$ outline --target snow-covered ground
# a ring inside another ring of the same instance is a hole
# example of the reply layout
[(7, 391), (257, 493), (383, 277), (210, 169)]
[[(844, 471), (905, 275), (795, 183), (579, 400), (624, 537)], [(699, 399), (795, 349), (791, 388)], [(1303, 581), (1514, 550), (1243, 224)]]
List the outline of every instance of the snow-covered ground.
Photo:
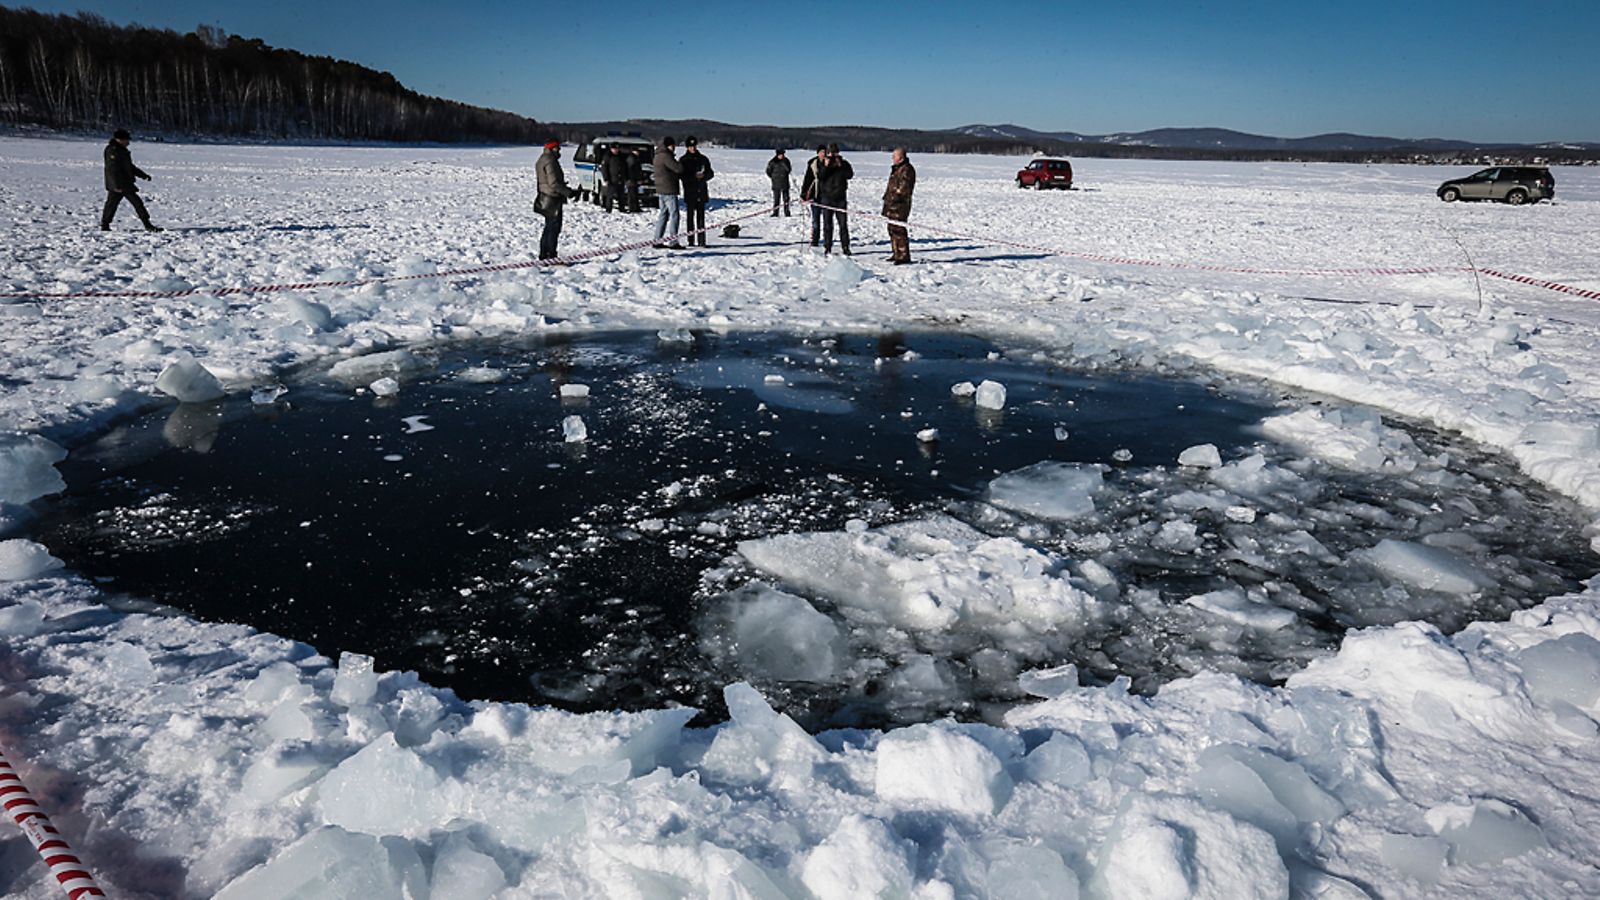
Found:
[[(728, 724), (691, 730), (687, 710), (589, 715), (457, 699), (416, 679), (245, 628), (159, 614), (52, 566), (45, 548), (16, 540), (0, 545), (0, 742), (98, 874), (118, 896), (1123, 897), (1585, 896), (1600, 893), (1600, 585), (1449, 636), (1413, 623), (1366, 629), (1274, 690), (1215, 673), (1178, 680), (1151, 697), (1081, 686), (1069, 669), (1022, 676), (1037, 701), (1009, 712), (1004, 727), (940, 722), (890, 731), (807, 734), (743, 684), (727, 687)], [(285, 368), (419, 343), (543, 330), (605, 327), (851, 329), (940, 326), (1038, 345), (1085, 365), (1199, 365), (1339, 397), (1451, 430), (1507, 453), (1525, 472), (1600, 515), (1600, 368), (1592, 360), (1600, 303), (1470, 274), (1312, 278), (1093, 263), (934, 235), (913, 243), (916, 266), (889, 268), (881, 225), (858, 218), (855, 263), (825, 259), (797, 244), (804, 219), (746, 221), (744, 235), (695, 253), (643, 252), (567, 268), (230, 299), (3, 301), (0, 314), (0, 538), (25, 530), (28, 503), (57, 489), (58, 448), (160, 401), (157, 375), (192, 356), (233, 391), (273, 383)], [(134, 145), (162, 235), (137, 233), (129, 209), (109, 236), (94, 229), (102, 194), (96, 142), (0, 139), (5, 255), (0, 292), (229, 286), (424, 272), (530, 258), (538, 241), (529, 151)], [(1487, 267), (1600, 289), (1600, 169), (1556, 170), (1559, 202), (1526, 208), (1439, 203), (1432, 188), (1462, 170), (1376, 166), (1077, 161), (1078, 192), (1036, 194), (1010, 186), (1017, 159), (921, 156), (913, 221), (1087, 254), (1242, 268)], [(716, 222), (765, 198), (764, 153), (712, 149)], [(1382, 456), (1380, 439), (1311, 414), (1280, 427), (1334, 465)], [(609, 246), (647, 237), (651, 217), (606, 216), (579, 204), (568, 216), (563, 249)], [(19, 833), (0, 839), (0, 892), (43, 899), (56, 892)], [(1005, 566), (915, 550), (920, 572), (935, 554), (946, 585), (1036, 575), (1022, 553)], [(1460, 580), (1436, 555), (1391, 546), (1381, 562), (1402, 577)], [(857, 154), (855, 205), (875, 210), (887, 158)], [(907, 539), (871, 532), (823, 539), (845, 559)], [(1267, 627), (1235, 596), (1203, 605), (1244, 628)], [(781, 569), (783, 542), (756, 550)]]

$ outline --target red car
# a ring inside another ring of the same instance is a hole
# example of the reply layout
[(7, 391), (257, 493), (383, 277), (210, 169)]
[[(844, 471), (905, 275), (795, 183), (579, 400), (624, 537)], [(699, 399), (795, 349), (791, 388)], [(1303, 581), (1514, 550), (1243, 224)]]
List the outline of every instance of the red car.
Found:
[(1071, 189), (1073, 177), (1071, 163), (1063, 159), (1035, 159), (1028, 166), (1017, 173), (1016, 180), (1017, 187), (1022, 188), (1032, 187), (1036, 189), (1056, 188)]

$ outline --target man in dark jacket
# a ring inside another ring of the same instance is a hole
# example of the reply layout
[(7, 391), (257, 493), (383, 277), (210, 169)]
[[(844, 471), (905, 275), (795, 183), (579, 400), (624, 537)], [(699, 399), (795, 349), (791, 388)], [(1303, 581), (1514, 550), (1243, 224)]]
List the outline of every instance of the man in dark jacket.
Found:
[(823, 209), (815, 205), (817, 177), (820, 167), (826, 158), (827, 148), (824, 144), (816, 147), (816, 156), (808, 162), (802, 185), (800, 198), (804, 202), (811, 203), (811, 227), (810, 246), (817, 246), (819, 242)]
[(611, 212), (614, 204), (624, 212), (627, 208), (627, 202), (623, 192), (628, 170), (628, 161), (618, 146), (613, 143), (601, 161), (601, 168), (604, 182), (603, 205), (604, 211)]
[(910, 263), (909, 240), (906, 228), (893, 222), (905, 222), (909, 219), (916, 176), (915, 169), (909, 162), (905, 148), (893, 149), (891, 172), (885, 193), (882, 214), (893, 221), (887, 226), (892, 248), (892, 263), (897, 265)]
[(537, 190), (535, 210), (544, 216), (545, 223), (541, 238), (539, 260), (553, 259), (558, 256), (557, 245), (562, 225), (564, 204), (569, 199), (576, 196), (578, 192), (567, 184), (559, 160), (560, 141), (551, 139), (544, 146), (544, 152), (536, 162)]
[(853, 176), (853, 167), (840, 155), (837, 144), (830, 144), (824, 161), (818, 171), (816, 191), (818, 204), (825, 208), (823, 214), (823, 241), (825, 253), (831, 253), (835, 220), (838, 225), (843, 255), (851, 255), (846, 209), (848, 204), (847, 196), (848, 182)]
[[(653, 176), (659, 207), (654, 242), (656, 246), (671, 249), (685, 249), (678, 239), (680, 211), (679, 204), (680, 183), (683, 167), (675, 154), (675, 140), (665, 136), (653, 159)], [(663, 243), (668, 234), (669, 224), (672, 243), (668, 245)]]
[(105, 184), (108, 194), (103, 208), (100, 225), (101, 231), (109, 231), (114, 216), (121, 202), (125, 198), (131, 203), (145, 230), (151, 232), (158, 232), (164, 230), (152, 223), (146, 208), (138, 194), (135, 179), (150, 180), (151, 176), (133, 164), (129, 147), (131, 136), (126, 130), (117, 129), (104, 150), (104, 168)]
[(682, 180), (683, 194), (687, 215), (686, 231), (689, 236), (689, 246), (699, 245), (703, 247), (707, 245), (705, 213), (709, 198), (708, 182), (715, 175), (707, 157), (698, 151), (697, 139), (692, 136), (686, 139), (686, 151), (680, 162), (683, 168)]
[(786, 157), (784, 149), (776, 149), (774, 158), (766, 165), (766, 173), (771, 182), (774, 201), (771, 217), (777, 217), (779, 212), (780, 199), (784, 216), (790, 216), (790, 178), (792, 170), (791, 163)]
[(645, 149), (637, 146), (627, 157), (626, 179), (624, 183), (625, 195), (627, 199), (627, 211), (631, 213), (641, 213), (640, 186), (644, 179), (644, 171)]

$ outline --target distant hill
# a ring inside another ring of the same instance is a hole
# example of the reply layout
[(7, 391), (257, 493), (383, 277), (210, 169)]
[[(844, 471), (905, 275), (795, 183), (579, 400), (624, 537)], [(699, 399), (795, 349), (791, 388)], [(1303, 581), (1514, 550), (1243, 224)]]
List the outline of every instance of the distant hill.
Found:
[(1570, 143), (1552, 142), (1540, 144), (1474, 143), (1467, 141), (1432, 138), (1400, 138), (1342, 133), (1330, 133), (1298, 138), (1285, 138), (1259, 135), (1218, 128), (1166, 128), (1143, 131), (1092, 135), (1066, 131), (1044, 132), (1010, 124), (996, 125), (974, 124), (951, 129), (957, 133), (984, 137), (1060, 141), (1065, 143), (1223, 151), (1299, 151), (1318, 152), (1420, 150), (1439, 152), (1500, 149), (1551, 150), (1598, 150), (1600, 143)]
[(80, 131), (116, 128), (181, 135), (292, 139), (534, 143), (545, 139), (540, 124), (527, 117), (422, 95), (403, 86), (390, 74), (334, 58), (311, 56), (203, 26), (188, 34), (111, 23), (93, 14), (66, 16), (0, 7), (0, 124)]
[(1177, 128), (1103, 135), (1039, 131), (1011, 124), (966, 126), (944, 130), (893, 129), (855, 125), (782, 126), (729, 124), (711, 120), (632, 119), (574, 123), (548, 123), (548, 127), (567, 142), (578, 142), (609, 134), (639, 134), (654, 139), (668, 134), (682, 139), (686, 134), (730, 147), (805, 149), (832, 142), (849, 149), (885, 151), (901, 145), (912, 151), (1027, 155), (1037, 153), (1098, 157), (1243, 160), (1307, 160), (1352, 162), (1423, 161), (1472, 163), (1493, 159), (1505, 161), (1541, 159), (1551, 162), (1581, 163), (1600, 161), (1600, 144), (1480, 145), (1469, 142), (1437, 139), (1401, 139), (1338, 133), (1290, 139), (1248, 134), (1225, 129)]

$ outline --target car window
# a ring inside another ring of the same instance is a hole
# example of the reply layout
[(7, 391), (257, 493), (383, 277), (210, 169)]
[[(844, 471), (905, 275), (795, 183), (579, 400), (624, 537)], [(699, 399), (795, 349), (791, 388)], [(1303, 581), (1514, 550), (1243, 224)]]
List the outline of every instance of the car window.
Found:
[(1470, 180), (1481, 181), (1492, 180), (1497, 169), (1484, 169), (1469, 176)]
[(1037, 170), (1041, 168), (1043, 164), (1039, 162), (1034, 162), (1029, 164), (1028, 169), (1033, 170)]

